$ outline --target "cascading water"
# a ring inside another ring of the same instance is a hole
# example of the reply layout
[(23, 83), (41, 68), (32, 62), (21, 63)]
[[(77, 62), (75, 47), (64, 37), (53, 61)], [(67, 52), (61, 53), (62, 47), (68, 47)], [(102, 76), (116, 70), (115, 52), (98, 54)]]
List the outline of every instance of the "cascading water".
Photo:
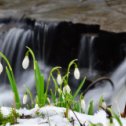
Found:
[(87, 73), (86, 71), (87, 75), (86, 76), (91, 79), (92, 78), (94, 77), (96, 73), (93, 68), (94, 61), (93, 60), (94, 56), (93, 55), (93, 43), (95, 39), (96, 35), (89, 34), (86, 34), (82, 35), (82, 37), (80, 43), (80, 49), (78, 57), (79, 66), (82, 68), (83, 68), (87, 69)]
[(121, 113), (123, 110), (124, 112), (125, 103), (126, 99), (125, 95), (126, 97), (126, 57), (123, 62), (111, 73), (110, 78), (114, 85), (114, 89), (112, 88), (111, 87), (106, 81), (102, 83), (100, 82), (101, 83), (100, 86), (95, 87), (95, 89), (91, 90), (87, 93), (85, 97), (86, 101), (87, 102), (88, 102), (92, 99), (94, 102), (95, 106), (99, 105), (98, 104), (98, 102), (101, 96), (103, 96), (104, 97), (106, 102), (108, 103), (106, 104), (112, 105), (113, 109), (113, 110), (117, 111)]
[[(9, 31), (6, 32), (2, 41), (0, 41), (0, 51), (4, 53), (9, 60), (11, 65), (12, 65), (18, 86), (22, 98), (23, 93), (24, 95), (25, 89), (26, 87), (22, 85), (27, 85), (32, 91), (34, 88), (34, 77), (33, 68), (26, 70), (26, 71), (22, 69), (22, 66), (21, 66), (23, 58), (24, 58), (26, 50), (27, 50), (26, 47), (27, 46), (33, 49), (33, 51), (34, 51), (38, 61), (40, 63), (40, 67), (42, 71), (45, 75), (45, 80), (47, 77), (47, 73), (49, 72), (50, 68), (45, 65), (43, 61), (45, 59), (44, 56), (45, 55), (47, 50), (41, 48), (44, 47), (45, 47), (46, 39), (47, 36), (45, 35), (48, 35), (48, 31), (49, 25), (47, 29), (45, 29), (46, 27), (45, 23), (41, 23), (41, 26), (38, 26), (39, 22), (35, 24), (35, 30), (31, 28), (32, 29), (25, 29), (21, 27), (10, 28)], [(2, 84), (1, 89), (0, 97), (1, 101), (0, 100), (0, 105), (13, 103), (12, 102), (13, 96), (11, 92), (10, 87), (6, 84)], [(1, 82), (4, 83), (8, 83), (5, 73), (2, 73), (1, 78)], [(6, 89), (4, 92), (1, 90)], [(8, 94), (11, 97), (7, 97)], [(37, 30), (39, 31), (36, 31)]]

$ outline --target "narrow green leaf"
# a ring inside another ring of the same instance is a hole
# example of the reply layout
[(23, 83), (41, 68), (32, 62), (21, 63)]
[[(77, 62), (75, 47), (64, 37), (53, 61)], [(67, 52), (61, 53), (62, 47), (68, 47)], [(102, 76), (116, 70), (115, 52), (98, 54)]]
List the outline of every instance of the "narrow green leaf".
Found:
[(44, 76), (41, 74), (38, 63), (37, 62), (36, 60), (34, 64), (35, 64), (35, 70), (34, 68), (35, 74), (36, 86), (38, 98), (39, 105), (42, 106), (40, 105), (44, 106), (45, 102), (44, 93)]
[(113, 113), (114, 118), (115, 118), (120, 126), (124, 126), (123, 125), (119, 117), (116, 113)]
[(12, 71), (7, 68), (9, 67), (6, 67), (6, 72), (11, 86), (12, 90), (14, 94), (16, 106), (16, 108), (20, 108), (21, 106), (20, 97), (19, 96), (18, 89), (17, 88), (15, 79)]
[(52, 100), (55, 105), (56, 101), (56, 97), (54, 93), (53, 94), (52, 90), (50, 90)]
[(103, 101), (104, 103), (104, 99), (102, 95), (99, 100), (98, 106), (100, 110), (100, 106), (101, 108)]
[(88, 111), (88, 115), (93, 115), (94, 113), (94, 104), (92, 99), (89, 104)]
[(73, 97), (74, 98), (77, 96), (84, 84), (86, 79), (86, 77), (84, 77), (84, 78), (80, 84)]

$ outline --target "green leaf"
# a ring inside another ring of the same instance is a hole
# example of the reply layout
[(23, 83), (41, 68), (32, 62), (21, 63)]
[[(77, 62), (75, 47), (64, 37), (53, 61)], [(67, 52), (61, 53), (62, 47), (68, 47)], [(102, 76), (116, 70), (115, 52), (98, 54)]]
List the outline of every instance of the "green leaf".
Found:
[(115, 118), (120, 126), (124, 126), (123, 125), (119, 117), (116, 113), (113, 113), (114, 118)]
[(52, 88), (50, 91), (52, 100), (55, 105), (56, 102), (56, 97), (52, 90)]
[(88, 111), (88, 115), (93, 115), (94, 113), (94, 103), (92, 99), (89, 104)]
[(100, 106), (101, 108), (103, 101), (104, 103), (104, 99), (102, 95), (99, 100), (98, 106), (100, 110)]
[(45, 104), (45, 99), (44, 95), (45, 97), (44, 92), (44, 76), (41, 74), (37, 61), (34, 61), (35, 63), (34, 62), (35, 66), (34, 70), (35, 74), (36, 87), (38, 98), (38, 102), (40, 106), (44, 106)]
[(80, 84), (73, 97), (74, 98), (77, 96), (84, 84), (86, 79), (86, 77), (84, 77), (84, 78)]
[(11, 86), (12, 90), (14, 94), (15, 101), (16, 105), (16, 108), (20, 108), (21, 106), (20, 99), (18, 91), (16, 84), (16, 82), (12, 71), (7, 68), (9, 67), (6, 67), (6, 72)]

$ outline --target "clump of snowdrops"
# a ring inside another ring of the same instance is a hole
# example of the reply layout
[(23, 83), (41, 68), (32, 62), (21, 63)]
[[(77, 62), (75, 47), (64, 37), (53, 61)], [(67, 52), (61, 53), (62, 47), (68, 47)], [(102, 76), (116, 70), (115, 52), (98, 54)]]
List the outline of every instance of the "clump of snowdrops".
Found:
[[(72, 92), (72, 91), (69, 85), (69, 76), (71, 72), (71, 67), (74, 66), (74, 70), (73, 74), (76, 80), (80, 79), (80, 74), (79, 69), (76, 62), (78, 61), (76, 59), (71, 61), (68, 66), (66, 73), (63, 76), (61, 73), (61, 67), (59, 66), (54, 67), (50, 72), (47, 82), (45, 83), (44, 76), (39, 67), (38, 63), (32, 50), (28, 47), (27, 46), (28, 51), (26, 53), (24, 58), (22, 62), (22, 66), (26, 71), (29, 66), (30, 62), (31, 62), (29, 56), (31, 55), (33, 61), (33, 65), (35, 82), (36, 92), (36, 96), (34, 100), (32, 94), (28, 87), (26, 87), (26, 91), (24, 95), (23, 100), (20, 99), (18, 89), (14, 75), (12, 68), (6, 56), (1, 52), (0, 51), (0, 55), (5, 62), (6, 63), (5, 68), (7, 76), (9, 80), (12, 91), (14, 95), (15, 105), (17, 109), (21, 108), (22, 104), (27, 105), (28, 103), (28, 98), (30, 98), (31, 102), (32, 103), (30, 103), (33, 108), (37, 103), (39, 107), (42, 107), (48, 104), (52, 104), (56, 106), (62, 107), (66, 107), (68, 109), (70, 108), (79, 112), (84, 112), (85, 105), (84, 98), (81, 94), (80, 97), (79, 102), (75, 100), (79, 93), (81, 89), (84, 84), (86, 78), (84, 77), (78, 88), (75, 92)], [(49, 86), (51, 84), (51, 80), (53, 81), (54, 85), (54, 90), (50, 89)], [(0, 61), (0, 73), (2, 73), (3, 69), (4, 69), (2, 64)], [(53, 76), (54, 72), (58, 75), (55, 78), (54, 75)], [(49, 94), (51, 94), (51, 98), (50, 96)], [(51, 101), (52, 103), (49, 102)]]
[[(73, 111), (82, 112), (80, 113), (85, 113), (85, 104), (84, 97), (80, 92), (80, 91), (84, 84), (86, 77), (83, 78), (76, 91), (74, 92), (72, 92), (72, 91), (69, 84), (69, 77), (71, 72), (71, 68), (75, 67), (74, 68), (74, 70), (73, 74), (76, 80), (80, 79), (80, 72), (77, 63), (77, 59), (71, 61), (68, 65), (68, 67), (66, 72), (63, 76), (61, 72), (61, 67), (59, 66), (54, 67), (50, 72), (47, 82), (45, 83), (44, 76), (39, 67), (38, 63), (32, 50), (28, 47), (27, 46), (28, 51), (26, 53), (24, 58), (22, 62), (22, 66), (25, 70), (29, 67), (30, 61), (29, 55), (31, 55), (33, 61), (33, 65), (35, 82), (36, 91), (36, 95), (35, 99), (33, 98), (32, 93), (28, 87), (26, 87), (26, 91), (22, 100), (20, 99), (18, 89), (14, 75), (12, 68), (8, 60), (5, 55), (1, 52), (0, 51), (0, 55), (5, 62), (6, 62), (6, 66), (5, 68), (7, 76), (9, 80), (12, 91), (14, 95), (15, 105), (16, 109), (18, 109), (22, 107), (22, 104), (26, 106), (28, 105), (28, 98), (30, 98), (30, 106), (33, 107), (35, 106), (42, 107), (46, 105), (52, 104), (59, 107), (65, 107), (66, 109), (65, 115), (68, 119), (69, 108), (70, 109)], [(108, 108), (105, 103), (102, 97), (100, 98), (99, 107), (106, 111), (109, 115), (111, 124), (112, 122), (112, 118), (115, 117), (121, 126), (121, 123), (118, 116), (114, 113), (112, 112), (111, 108)], [(93, 101), (90, 101), (88, 108), (87, 114), (89, 115), (93, 115), (94, 113), (94, 105)], [(50, 89), (49, 86), (51, 84), (51, 80), (53, 81), (54, 85), (54, 90)], [(0, 61), (0, 75), (2, 72), (4, 68)], [(3, 120), (4, 120), (2, 115), (0, 111), (0, 119)], [(57, 75), (56, 77), (52, 74), (54, 74), (54, 71)], [(15, 115), (16, 115), (17, 118), (17, 114), (11, 116), (14, 116), (14, 120), (15, 122)], [(76, 97), (79, 96), (78, 100), (77, 101)], [(49, 94), (51, 94), (51, 98), (50, 96)], [(11, 122), (11, 123), (15, 123), (13, 122)]]

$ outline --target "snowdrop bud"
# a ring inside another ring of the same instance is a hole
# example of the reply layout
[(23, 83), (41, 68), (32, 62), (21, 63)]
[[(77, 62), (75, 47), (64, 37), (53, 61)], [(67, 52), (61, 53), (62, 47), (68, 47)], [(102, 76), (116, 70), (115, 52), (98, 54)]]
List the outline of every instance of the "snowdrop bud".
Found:
[(69, 86), (70, 85), (65, 85), (63, 88), (63, 92), (64, 94), (68, 93), (69, 94), (71, 90)]
[(85, 108), (86, 104), (85, 106), (85, 100), (83, 99), (82, 98), (80, 102), (82, 111), (85, 112)]
[(105, 102), (104, 100), (101, 105), (105, 110), (107, 107), (106, 103)]
[(35, 108), (38, 109), (39, 109), (39, 108), (38, 104), (35, 104)]
[(8, 124), (7, 122), (5, 126), (10, 126), (10, 125), (9, 121)]
[(62, 83), (62, 78), (60, 74), (58, 74), (57, 77), (57, 82), (60, 86)]
[(77, 81), (80, 77), (80, 73), (78, 68), (76, 67), (74, 71), (74, 76), (76, 80), (77, 78)]
[(58, 93), (61, 94), (62, 92), (62, 91), (59, 87), (58, 89)]
[(23, 58), (22, 66), (25, 70), (26, 69), (29, 67), (29, 57), (26, 55), (24, 59)]
[(28, 99), (27, 93), (25, 93), (23, 97), (23, 104), (26, 104), (27, 103), (27, 99)]
[(0, 74), (1, 74), (3, 70), (3, 66), (0, 61)]

